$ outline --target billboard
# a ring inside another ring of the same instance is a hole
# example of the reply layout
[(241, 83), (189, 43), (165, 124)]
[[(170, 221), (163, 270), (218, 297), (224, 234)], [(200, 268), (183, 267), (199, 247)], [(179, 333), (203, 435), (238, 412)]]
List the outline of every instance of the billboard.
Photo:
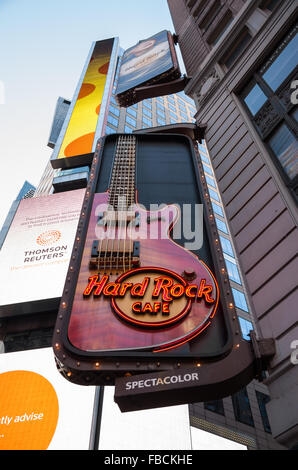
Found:
[[(105, 101), (109, 93), (116, 64), (118, 41), (115, 37), (101, 41), (98, 41), (93, 44), (80, 80), (64, 124), (62, 128), (51, 159), (53, 168), (70, 167), (76, 165), (90, 162), (90, 155), (94, 150), (96, 140), (101, 136), (102, 126), (105, 110)], [(86, 156), (82, 160), (81, 156)]]
[[(68, 380), (79, 384), (116, 385), (115, 400), (122, 411), (141, 409), (145, 406), (159, 407), (190, 402), (207, 379), (211, 388), (203, 388), (204, 398), (217, 399), (221, 393), (233, 392), (233, 387), (241, 382), (235, 379), (243, 372), (242, 365), (248, 360), (243, 375), (251, 377), (252, 365), (251, 346), (240, 337), (223, 258), (219, 248), (217, 232), (205, 222), (207, 218), (213, 222), (212, 208), (206, 205), (204, 214), (196, 210), (201, 207), (204, 195), (198, 175), (196, 159), (190, 139), (179, 134), (112, 134), (102, 139), (95, 154), (77, 233), (53, 337), (53, 349), (62, 372)], [(245, 361), (232, 359), (231, 354), (240, 357), (243, 352)], [(233, 370), (234, 374), (230, 384), (226, 378)], [(136, 378), (131, 385), (131, 375), (139, 376), (139, 382)], [(224, 390), (218, 386), (221, 381), (226, 384)], [(211, 379), (208, 371), (214, 366)], [(210, 360), (214, 364), (203, 367)], [(222, 360), (221, 367), (216, 366)]]
[[(78, 190), (55, 194), (44, 197), (23, 199), (20, 203), (0, 253), (0, 316), (3, 317), (11, 314), (12, 309), (18, 313), (24, 303), (32, 302), (41, 300), (61, 297), (72, 249), (84, 195), (85, 189)], [(13, 309), (8, 308), (9, 304)]]
[(95, 387), (78, 387), (65, 381), (58, 372), (50, 348), (2, 354), (0, 354), (0, 450), (88, 450), (89, 444), (95, 393)]
[(135, 412), (125, 413), (121, 413), (114, 401), (114, 387), (105, 387), (104, 393), (99, 443), (98, 448), (100, 451), (117, 450), (125, 451), (132, 450), (177, 450), (181, 451), (192, 450), (192, 445), (190, 431), (189, 416), (188, 405), (173, 406), (166, 408), (160, 408), (153, 410), (142, 410)]
[(181, 74), (179, 69), (172, 36), (168, 31), (164, 30), (154, 35), (147, 39), (140, 41), (135, 45), (125, 51), (121, 59), (121, 64), (116, 93), (116, 98), (121, 105), (126, 106), (131, 105), (135, 99), (134, 94), (134, 90), (142, 86), (164, 83), (179, 78)]

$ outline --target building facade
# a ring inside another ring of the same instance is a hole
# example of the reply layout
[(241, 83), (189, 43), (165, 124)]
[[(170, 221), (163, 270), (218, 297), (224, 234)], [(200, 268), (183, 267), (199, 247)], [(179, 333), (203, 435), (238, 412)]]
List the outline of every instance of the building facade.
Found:
[(22, 199), (30, 198), (34, 196), (36, 188), (30, 183), (27, 181), (25, 181), (15, 200), (12, 204), (5, 220), (3, 224), (2, 228), (0, 232), (0, 250), (4, 242), (15, 214), (18, 208), (19, 204)]
[(298, 444), (297, 367), (292, 358), (293, 348), (298, 337), (296, 306), (297, 302), (297, 249), (298, 245), (297, 222), (297, 100), (294, 91), (297, 78), (297, 1), (265, 1), (217, 0), (212, 2), (200, 0), (167, 0), (188, 75), (192, 78), (184, 91), (195, 100), (197, 110), (196, 119), (207, 126), (205, 135), (211, 163), (222, 200), (236, 253), (259, 336), (266, 338), (274, 338), (277, 352), (271, 362), (265, 382), (270, 390), (271, 399), (267, 406), (273, 437), (288, 448), (294, 448)]

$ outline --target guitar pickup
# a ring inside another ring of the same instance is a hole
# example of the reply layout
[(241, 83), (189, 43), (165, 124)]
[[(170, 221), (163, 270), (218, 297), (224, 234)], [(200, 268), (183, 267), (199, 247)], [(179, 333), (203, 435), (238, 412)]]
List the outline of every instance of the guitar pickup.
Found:
[(89, 265), (90, 269), (102, 269), (106, 270), (107, 266), (110, 269), (114, 269), (120, 266), (129, 269), (139, 266), (140, 262), (140, 242), (131, 240), (104, 239), (102, 240), (94, 240), (92, 245), (90, 262)]

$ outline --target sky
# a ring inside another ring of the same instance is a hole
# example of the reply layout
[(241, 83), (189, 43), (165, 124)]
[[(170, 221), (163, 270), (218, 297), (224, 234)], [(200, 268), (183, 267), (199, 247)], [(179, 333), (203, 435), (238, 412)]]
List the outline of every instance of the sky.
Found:
[[(175, 32), (166, 0), (87, 0), (0, 0), (0, 175), (0, 230), (11, 205), (26, 179), (36, 187), (52, 152), (47, 143), (57, 99), (60, 95), (68, 100), (72, 98), (89, 50), (93, 41), (119, 36), (121, 47), (125, 49), (146, 38), (164, 29)], [(181, 56), (177, 50), (182, 71)]]

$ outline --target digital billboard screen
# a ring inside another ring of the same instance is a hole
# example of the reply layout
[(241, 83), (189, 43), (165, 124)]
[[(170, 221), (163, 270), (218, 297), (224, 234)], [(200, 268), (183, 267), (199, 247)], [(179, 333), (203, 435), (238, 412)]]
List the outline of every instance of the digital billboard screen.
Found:
[(6, 238), (0, 254), (0, 317), (8, 315), (10, 311), (6, 306), (60, 297), (62, 293), (80, 213), (84, 195), (85, 188), (73, 191), (65, 192), (37, 198), (29, 198), (21, 201)]
[(160, 81), (168, 76), (176, 66), (175, 52), (170, 45), (170, 36), (168, 31), (164, 30), (142, 41), (125, 51), (122, 57), (118, 83), (116, 93), (116, 95), (120, 95), (143, 84), (153, 81)]
[(64, 380), (57, 371), (52, 352), (49, 348), (9, 353), (0, 355), (0, 450), (88, 450), (91, 430), (95, 391), (95, 387), (78, 387)]
[(51, 158), (52, 166), (56, 168), (72, 166), (78, 164), (78, 156), (85, 155), (85, 160), (93, 151), (94, 143), (96, 139), (98, 125), (100, 118), (104, 115), (105, 111), (103, 104), (105, 89), (110, 87), (110, 83), (116, 63), (112, 58), (114, 45), (116, 44), (115, 38), (95, 42), (91, 48), (86, 65), (83, 71), (76, 91), (53, 153)]

